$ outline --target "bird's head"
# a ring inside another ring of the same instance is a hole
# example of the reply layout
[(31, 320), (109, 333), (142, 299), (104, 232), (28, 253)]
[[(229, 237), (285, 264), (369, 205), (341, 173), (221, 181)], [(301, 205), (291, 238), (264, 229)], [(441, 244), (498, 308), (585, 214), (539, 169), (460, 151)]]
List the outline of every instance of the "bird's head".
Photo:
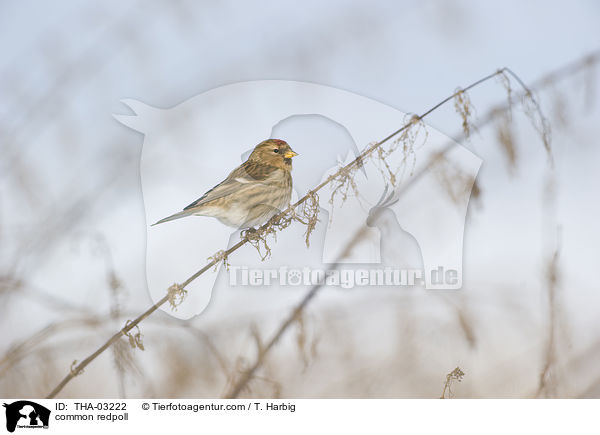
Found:
[(288, 170), (292, 170), (292, 158), (297, 155), (285, 141), (278, 139), (268, 139), (257, 145), (249, 156), (248, 160)]

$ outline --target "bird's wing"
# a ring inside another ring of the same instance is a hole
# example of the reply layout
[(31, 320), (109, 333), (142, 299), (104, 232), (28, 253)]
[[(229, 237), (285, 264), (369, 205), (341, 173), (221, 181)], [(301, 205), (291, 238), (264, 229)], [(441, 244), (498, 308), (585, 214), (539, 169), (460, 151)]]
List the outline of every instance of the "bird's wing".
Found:
[(254, 162), (247, 161), (231, 172), (225, 180), (209, 190), (201, 197), (184, 208), (183, 210), (188, 210), (202, 205), (214, 200), (225, 197), (234, 193), (238, 193), (247, 188), (255, 187), (259, 184), (267, 180), (270, 175), (279, 168)]

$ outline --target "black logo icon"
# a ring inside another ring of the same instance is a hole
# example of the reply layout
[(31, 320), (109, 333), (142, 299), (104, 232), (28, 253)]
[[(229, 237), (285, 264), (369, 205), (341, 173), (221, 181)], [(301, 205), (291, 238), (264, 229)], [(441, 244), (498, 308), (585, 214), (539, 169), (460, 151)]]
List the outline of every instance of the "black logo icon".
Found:
[(16, 427), (23, 428), (48, 428), (50, 415), (51, 411), (43, 406), (31, 401), (22, 400), (7, 404), (2, 404), (6, 409), (6, 427), (9, 432), (14, 432)]

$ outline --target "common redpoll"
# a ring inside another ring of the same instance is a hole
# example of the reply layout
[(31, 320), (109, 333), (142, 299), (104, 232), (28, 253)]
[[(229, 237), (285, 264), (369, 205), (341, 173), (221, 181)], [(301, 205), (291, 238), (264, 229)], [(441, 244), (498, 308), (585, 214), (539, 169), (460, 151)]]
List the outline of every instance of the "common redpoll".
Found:
[(239, 228), (249, 228), (262, 224), (288, 206), (291, 198), (292, 186), (292, 157), (297, 155), (285, 141), (277, 139), (269, 139), (258, 144), (245, 162), (229, 174), (225, 180), (208, 191), (201, 197), (186, 207), (181, 211), (158, 221), (154, 225), (170, 221), (191, 215), (215, 217), (228, 226)]

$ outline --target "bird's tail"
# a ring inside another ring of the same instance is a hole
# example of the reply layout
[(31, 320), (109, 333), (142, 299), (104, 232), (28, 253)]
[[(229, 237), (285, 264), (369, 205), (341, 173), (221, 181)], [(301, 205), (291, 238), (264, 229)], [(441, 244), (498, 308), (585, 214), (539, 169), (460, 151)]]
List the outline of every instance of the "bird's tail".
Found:
[(180, 212), (179, 212), (167, 217), (162, 219), (151, 225), (152, 226), (153, 226), (170, 221), (178, 219), (194, 214), (194, 211), (190, 210), (184, 210)]

